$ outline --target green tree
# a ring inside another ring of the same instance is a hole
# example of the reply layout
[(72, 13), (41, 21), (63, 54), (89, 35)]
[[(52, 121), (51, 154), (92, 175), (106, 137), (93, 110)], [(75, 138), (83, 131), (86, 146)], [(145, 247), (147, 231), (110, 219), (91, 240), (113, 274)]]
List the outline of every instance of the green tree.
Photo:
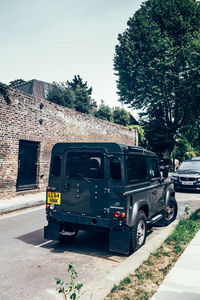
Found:
[(10, 81), (9, 84), (10, 87), (14, 88), (14, 87), (26, 82), (27, 81), (25, 81), (22, 79), (15, 79), (17, 80)]
[(129, 128), (132, 129), (136, 129), (138, 133), (138, 145), (142, 147), (145, 147), (146, 145), (146, 141), (144, 129), (139, 125), (130, 125)]
[(49, 91), (47, 98), (47, 100), (48, 100), (57, 104), (70, 108), (74, 108), (75, 96), (73, 90), (69, 87), (67, 83), (55, 83), (55, 81), (52, 85), (52, 87)]
[(94, 106), (95, 106), (95, 104), (92, 98), (91, 99), (92, 88), (88, 88), (87, 83), (87, 82), (84, 83), (82, 79), (79, 75), (77, 76), (75, 75), (72, 81), (68, 81), (64, 83), (58, 83), (54, 82), (51, 89), (48, 94), (47, 99), (48, 100), (57, 104), (68, 107), (80, 112), (89, 114)]
[(100, 107), (99, 105), (98, 109), (94, 112), (94, 116), (101, 119), (109, 121), (113, 120), (112, 119), (112, 112), (111, 108), (107, 105), (106, 106), (102, 100)]
[(127, 28), (124, 33), (119, 35), (114, 60), (114, 66), (118, 80), (118, 87), (121, 102), (137, 109), (142, 109), (146, 127), (148, 129), (147, 138), (151, 135), (151, 146), (158, 149), (168, 158), (174, 147), (177, 133), (188, 124), (192, 126), (200, 112), (200, 7), (199, 2), (192, 0), (148, 0), (142, 4), (141, 8), (129, 19)]
[(119, 107), (115, 107), (113, 110), (113, 119), (114, 123), (119, 124), (125, 126), (126, 126), (130, 125), (129, 120), (130, 120), (130, 116), (129, 112), (128, 112), (124, 109)]
[(192, 157), (196, 156), (195, 152), (191, 145), (189, 144), (187, 140), (183, 139), (179, 139), (176, 143), (173, 153), (173, 157), (181, 162), (187, 159), (191, 159)]
[(92, 91), (92, 87), (89, 88), (87, 84), (87, 82), (83, 82), (83, 80), (79, 75), (75, 75), (72, 81), (67, 81), (68, 86), (73, 90), (75, 97), (74, 106), (75, 110), (85, 113), (89, 114), (92, 108), (93, 103), (93, 99), (91, 97)]
[(195, 119), (192, 125), (190, 124), (189, 124), (183, 128), (182, 128), (181, 132), (181, 136), (185, 138), (191, 145), (196, 151), (196, 152), (200, 154), (200, 116), (199, 118), (195, 118)]

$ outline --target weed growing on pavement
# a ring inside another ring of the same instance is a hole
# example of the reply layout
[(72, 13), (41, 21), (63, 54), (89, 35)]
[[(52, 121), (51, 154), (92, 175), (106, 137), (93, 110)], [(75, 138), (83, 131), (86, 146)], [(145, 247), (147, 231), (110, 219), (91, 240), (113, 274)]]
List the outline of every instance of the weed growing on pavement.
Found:
[(189, 216), (191, 210), (191, 206), (189, 202), (188, 201), (185, 205), (185, 206), (184, 210), (187, 216)]
[(104, 300), (126, 300), (130, 299), (139, 300), (149, 300), (157, 290), (160, 285), (167, 274), (174, 265), (178, 258), (200, 228), (200, 210), (198, 210), (188, 218), (180, 220), (180, 221), (172, 233), (165, 241), (154, 253), (151, 253), (148, 259), (144, 261), (142, 265), (137, 269), (136, 269), (134, 274), (130, 274), (127, 281), (126, 279), (121, 281), (119, 285), (115, 285), (111, 292)]
[(70, 281), (65, 283), (64, 281), (59, 278), (55, 278), (57, 286), (57, 291), (62, 294), (64, 300), (70, 299), (75, 300), (80, 298), (80, 291), (83, 285), (82, 283), (76, 282), (74, 281), (77, 279), (78, 275), (74, 268), (75, 267), (71, 264), (69, 264), (68, 267), (68, 271), (70, 274)]

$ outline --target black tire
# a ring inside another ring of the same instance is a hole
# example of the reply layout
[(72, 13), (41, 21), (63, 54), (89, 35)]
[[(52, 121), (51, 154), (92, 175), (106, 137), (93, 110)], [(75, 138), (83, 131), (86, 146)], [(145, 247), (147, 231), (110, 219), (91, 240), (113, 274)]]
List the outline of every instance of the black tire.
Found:
[(147, 225), (146, 216), (144, 212), (143, 211), (139, 211), (136, 218), (136, 222), (134, 226), (131, 228), (130, 235), (130, 248), (131, 252), (133, 252), (137, 250), (143, 246), (145, 244), (147, 232)]
[(65, 242), (69, 240), (75, 239), (79, 231), (78, 229), (74, 229), (74, 231), (65, 231), (59, 234), (59, 241), (61, 242)]
[(178, 210), (178, 208), (176, 200), (172, 197), (171, 196), (166, 206), (164, 216), (165, 226), (166, 226), (172, 223), (176, 218)]

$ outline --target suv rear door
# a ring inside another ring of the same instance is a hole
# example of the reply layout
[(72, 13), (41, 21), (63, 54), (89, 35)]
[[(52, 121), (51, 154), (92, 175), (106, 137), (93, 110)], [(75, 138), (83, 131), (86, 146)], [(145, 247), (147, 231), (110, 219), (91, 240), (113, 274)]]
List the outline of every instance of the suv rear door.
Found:
[(107, 162), (107, 158), (103, 151), (93, 149), (85, 151), (80, 150), (76, 149), (77, 150), (67, 150), (65, 153), (65, 165), (64, 174), (62, 182), (62, 199), (61, 203), (62, 207), (62, 211), (66, 213), (72, 213), (84, 215), (96, 216), (100, 216), (100, 217), (104, 215), (105, 208), (109, 207), (108, 203), (107, 184), (107, 174), (105, 171), (105, 166)]

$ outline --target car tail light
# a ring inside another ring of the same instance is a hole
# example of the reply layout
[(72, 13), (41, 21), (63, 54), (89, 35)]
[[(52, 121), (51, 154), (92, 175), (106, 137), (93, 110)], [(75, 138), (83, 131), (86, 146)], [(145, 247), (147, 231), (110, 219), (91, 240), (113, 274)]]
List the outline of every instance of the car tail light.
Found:
[(114, 215), (116, 218), (119, 218), (120, 216), (121, 215), (119, 211), (116, 211)]
[(46, 204), (46, 212), (49, 212), (50, 210), (50, 204)]
[(125, 198), (127, 197), (127, 194), (126, 193), (122, 193), (122, 197)]
[(121, 215), (122, 218), (125, 218), (126, 217), (126, 213), (124, 212), (122, 212)]

